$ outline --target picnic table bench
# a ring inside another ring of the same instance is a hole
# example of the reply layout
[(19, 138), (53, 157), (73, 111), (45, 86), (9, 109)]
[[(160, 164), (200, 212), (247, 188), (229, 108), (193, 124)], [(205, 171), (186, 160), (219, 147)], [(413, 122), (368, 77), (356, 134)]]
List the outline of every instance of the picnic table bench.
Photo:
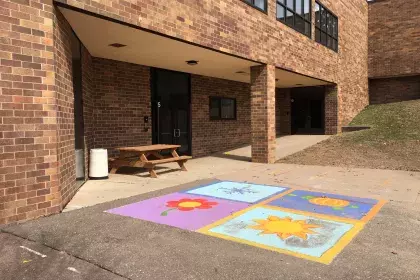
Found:
[[(154, 169), (156, 165), (174, 162), (177, 162), (182, 171), (187, 171), (185, 166), (185, 162), (192, 158), (191, 156), (179, 156), (176, 151), (181, 145), (174, 145), (158, 144), (156, 145), (143, 146), (131, 147), (125, 147), (117, 148), (120, 153), (119, 157), (111, 160), (111, 169), (110, 173), (115, 174), (118, 168), (123, 166), (138, 167), (142, 167), (148, 169), (149, 173), (152, 178), (157, 178), (157, 175)], [(170, 156), (165, 156), (161, 153), (165, 151), (169, 151)], [(153, 156), (156, 159), (149, 159)]]

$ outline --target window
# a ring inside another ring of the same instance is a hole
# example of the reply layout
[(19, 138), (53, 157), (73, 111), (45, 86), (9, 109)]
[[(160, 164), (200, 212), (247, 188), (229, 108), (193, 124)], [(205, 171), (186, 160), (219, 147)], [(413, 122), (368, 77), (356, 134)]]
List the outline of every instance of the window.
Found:
[(317, 1), (315, 5), (315, 41), (337, 52), (338, 50), (338, 18), (327, 9), (323, 6)]
[(243, 1), (256, 8), (264, 12), (268, 11), (267, 10), (267, 0), (243, 0)]
[(210, 98), (210, 119), (213, 120), (232, 120), (236, 119), (236, 99), (231, 98), (211, 97)]
[(277, 0), (277, 19), (301, 33), (311, 38), (311, 0)]

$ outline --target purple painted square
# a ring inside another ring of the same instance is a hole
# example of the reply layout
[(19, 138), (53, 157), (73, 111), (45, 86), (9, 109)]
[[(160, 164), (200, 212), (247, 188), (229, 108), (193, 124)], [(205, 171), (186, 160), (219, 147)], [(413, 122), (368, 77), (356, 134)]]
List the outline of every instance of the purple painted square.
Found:
[[(248, 203), (229, 201), (208, 197), (183, 193), (174, 193), (167, 195), (146, 200), (105, 211), (106, 212), (167, 225), (189, 230), (196, 230), (228, 216), (238, 211), (248, 207)], [(178, 202), (184, 198), (184, 203)], [(201, 203), (201, 206), (197, 205)]]

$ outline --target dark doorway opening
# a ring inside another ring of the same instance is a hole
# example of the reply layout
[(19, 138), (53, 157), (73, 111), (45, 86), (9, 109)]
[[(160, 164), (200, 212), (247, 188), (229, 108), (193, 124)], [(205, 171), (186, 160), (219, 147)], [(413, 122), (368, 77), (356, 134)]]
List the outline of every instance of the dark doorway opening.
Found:
[(152, 98), (153, 144), (177, 144), (182, 146), (178, 150), (178, 154), (191, 155), (191, 97), (190, 74), (160, 69), (152, 69)]
[(292, 134), (325, 134), (324, 115), (325, 114), (324, 107), (324, 87), (305, 87), (303, 88), (294, 88), (291, 92), (291, 116)]

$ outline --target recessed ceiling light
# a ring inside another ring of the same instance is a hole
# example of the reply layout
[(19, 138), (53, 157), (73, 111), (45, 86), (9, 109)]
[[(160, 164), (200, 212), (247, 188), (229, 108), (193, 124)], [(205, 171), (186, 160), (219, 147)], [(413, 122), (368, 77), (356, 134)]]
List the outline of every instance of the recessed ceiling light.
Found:
[(126, 45), (118, 43), (112, 43), (114, 44), (110, 44), (109, 46), (117, 48), (121, 48), (126, 46)]
[(191, 66), (197, 65), (198, 63), (198, 61), (194, 60), (193, 60), (186, 61), (187, 64)]
[(236, 74), (248, 76), (250, 74), (244, 71), (238, 71), (234, 73)]

